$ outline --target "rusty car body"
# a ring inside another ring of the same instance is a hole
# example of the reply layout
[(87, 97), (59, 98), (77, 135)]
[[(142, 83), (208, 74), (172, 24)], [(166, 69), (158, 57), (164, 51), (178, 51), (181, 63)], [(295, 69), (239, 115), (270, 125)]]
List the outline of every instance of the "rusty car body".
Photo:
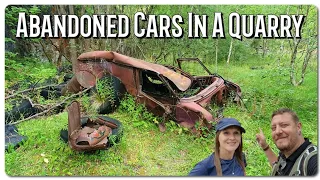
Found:
[[(74, 76), (67, 85), (67, 90), (74, 93), (80, 91), (81, 87), (88, 88), (95, 86), (97, 80), (107, 75), (113, 76), (120, 80), (125, 87), (125, 91), (135, 97), (137, 102), (145, 104), (148, 110), (157, 116), (161, 116), (165, 119), (172, 117), (178, 123), (183, 126), (194, 130), (197, 123), (210, 129), (212, 127), (212, 123), (218, 121), (218, 117), (214, 117), (209, 108), (210, 104), (222, 106), (231, 98), (231, 101), (238, 102), (241, 95), (241, 89), (237, 84), (227, 81), (217, 74), (212, 74), (198, 58), (185, 58), (176, 59), (180, 68), (172, 66), (158, 64), (145, 61), (120, 54), (116, 52), (106, 51), (94, 51), (81, 54), (73, 65)], [(199, 76), (194, 76), (182, 70), (180, 64), (184, 61), (194, 61), (199, 63), (209, 75)]]

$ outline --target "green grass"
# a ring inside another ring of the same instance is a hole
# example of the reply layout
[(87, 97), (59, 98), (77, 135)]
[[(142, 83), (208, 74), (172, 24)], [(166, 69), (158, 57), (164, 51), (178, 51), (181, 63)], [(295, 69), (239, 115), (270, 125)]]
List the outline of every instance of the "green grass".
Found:
[[(91, 154), (74, 152), (64, 143), (59, 138), (59, 132), (61, 128), (67, 127), (67, 114), (65, 112), (58, 115), (42, 119), (21, 123), (19, 126), (19, 132), (27, 136), (28, 140), (19, 148), (15, 151), (10, 152), (6, 154), (5, 170), (8, 175), (14, 176), (89, 176), (156, 176), (185, 175), (190, 169), (190, 164), (196, 163), (199, 157), (205, 157), (211, 150), (208, 142), (196, 141), (193, 136), (183, 133), (178, 135), (174, 132), (160, 133), (157, 127), (150, 122), (146, 128), (135, 128), (130, 121), (130, 114), (116, 113), (109, 116), (121, 120), (124, 126), (124, 135), (121, 141), (116, 145), (106, 150), (102, 150)], [(207, 146), (205, 148), (194, 151), (194, 145), (200, 147)], [(45, 163), (43, 158), (48, 158), (49, 162)], [(44, 157), (40, 155), (45, 153)]]
[[(160, 121), (142, 112), (144, 108), (133, 107), (132, 102), (128, 98), (124, 103), (127, 109), (118, 109), (115, 113), (108, 115), (121, 121), (124, 126), (124, 134), (122, 140), (116, 145), (106, 150), (97, 151), (91, 154), (75, 152), (59, 139), (60, 129), (67, 127), (67, 113), (65, 112), (55, 115), (25, 122), (18, 124), (19, 133), (28, 137), (27, 141), (17, 149), (5, 153), (5, 172), (10, 176), (186, 176), (196, 163), (205, 158), (213, 151), (214, 137), (204, 138), (198, 138), (184, 131), (179, 127), (172, 125), (162, 134), (154, 122)], [(263, 130), (272, 149), (277, 152), (276, 146), (272, 143), (270, 125), (270, 114), (279, 107), (288, 107), (295, 110), (303, 123), (303, 134), (317, 145), (318, 140), (317, 99), (317, 73), (316, 68), (309, 68), (305, 81), (301, 86), (293, 87), (289, 82), (288, 69), (280, 69), (274, 68), (266, 62), (249, 61), (245, 64), (237, 64), (223, 65), (219, 64), (218, 73), (227, 79), (240, 85), (246, 108), (231, 104), (226, 107), (224, 113), (224, 117), (233, 117), (239, 120), (247, 131), (243, 136), (244, 150), (247, 160), (246, 172), (248, 176), (268, 176), (271, 170), (266, 157), (256, 142), (255, 136), (259, 131), (259, 127)], [(261, 67), (257, 69), (250, 69), (253, 65)], [(216, 69), (212, 64), (209, 69)], [(43, 160), (48, 158), (48, 164)]]

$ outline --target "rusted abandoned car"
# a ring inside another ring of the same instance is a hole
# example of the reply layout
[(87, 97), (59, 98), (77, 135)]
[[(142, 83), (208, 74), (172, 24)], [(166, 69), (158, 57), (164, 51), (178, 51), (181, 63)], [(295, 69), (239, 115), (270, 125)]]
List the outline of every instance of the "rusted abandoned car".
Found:
[[(180, 68), (152, 63), (123, 55), (115, 52), (105, 51), (94, 51), (81, 54), (73, 66), (74, 77), (70, 81), (64, 91), (69, 91), (75, 93), (81, 90), (82, 87), (87, 88), (95, 86), (97, 80), (105, 76), (109, 76), (114, 77), (122, 83), (125, 91), (135, 97), (137, 102), (145, 104), (148, 110), (158, 116), (161, 116), (167, 119), (171, 118), (184, 127), (195, 130), (195, 127), (207, 127), (209, 130), (212, 126), (212, 123), (218, 120), (210, 110), (213, 106), (223, 106), (229, 98), (234, 102), (239, 102), (241, 94), (241, 88), (236, 84), (228, 81), (216, 74), (212, 74), (199, 59), (195, 58), (176, 59)], [(209, 75), (203, 76), (194, 76), (182, 70), (180, 65), (184, 61), (193, 61), (199, 63)]]

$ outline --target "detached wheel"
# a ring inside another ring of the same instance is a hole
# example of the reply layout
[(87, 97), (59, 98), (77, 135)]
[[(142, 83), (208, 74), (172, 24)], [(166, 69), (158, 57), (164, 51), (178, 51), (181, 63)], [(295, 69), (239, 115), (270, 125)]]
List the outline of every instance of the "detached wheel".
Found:
[(118, 120), (111, 118), (107, 116), (97, 116), (99, 117), (105, 121), (113, 123), (117, 125), (117, 128), (112, 129), (112, 139), (109, 139), (110, 144), (113, 144), (111, 145), (118, 143), (120, 141), (123, 134), (123, 127), (122, 123)]
[(5, 150), (8, 151), (10, 146), (12, 145), (14, 148), (15, 149), (19, 147), (27, 138), (26, 136), (21, 136), (23, 135), (18, 134), (18, 130), (16, 126), (14, 125), (5, 125)]
[(5, 124), (7, 124), (11, 122), (15, 122), (21, 118), (21, 116), (25, 118), (28, 117), (29, 117), (39, 112), (40, 112), (37, 108), (33, 107), (32, 106), (32, 105), (28, 99), (23, 99), (16, 102), (15, 102), (12, 104), (19, 103), (19, 105), (14, 107), (11, 111), (7, 112), (5, 112)]
[[(110, 137), (108, 139), (108, 143), (107, 148), (108, 148), (117, 143), (120, 141), (123, 134), (123, 126), (121, 122), (119, 120), (115, 119), (105, 116), (97, 116), (99, 117), (103, 120), (107, 122), (109, 122), (117, 125), (117, 127), (113, 129), (112, 128), (112, 133)], [(64, 129), (63, 128), (60, 132), (60, 137), (63, 142), (68, 143), (68, 130)], [(82, 127), (86, 126), (87, 120), (88, 122), (89, 117), (82, 117), (81, 120), (81, 125)]]
[[(104, 90), (102, 89), (101, 91), (113, 91), (111, 95), (109, 95), (113, 97), (107, 97), (104, 102), (100, 105), (97, 111), (98, 114), (108, 114), (112, 112), (118, 107), (123, 96), (126, 91), (125, 87), (122, 83), (117, 77), (111, 75), (107, 75), (103, 77), (98, 81), (101, 81), (104, 86), (109, 86)], [(92, 93), (98, 94), (97, 86), (95, 86), (95, 87), (91, 93), (92, 96), (94, 94)]]

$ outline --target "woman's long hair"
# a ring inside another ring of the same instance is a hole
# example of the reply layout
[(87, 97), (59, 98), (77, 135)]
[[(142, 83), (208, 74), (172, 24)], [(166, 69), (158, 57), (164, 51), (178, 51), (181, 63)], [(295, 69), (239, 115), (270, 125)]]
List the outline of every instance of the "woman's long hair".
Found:
[[(216, 134), (215, 143), (214, 163), (217, 172), (217, 176), (222, 176), (222, 171), (220, 157), (220, 147), (219, 136), (221, 132), (222, 131), (218, 131)], [(235, 155), (238, 162), (242, 168), (244, 173), (244, 175), (246, 175), (245, 170), (245, 165), (243, 161), (242, 150), (243, 149), (242, 142), (242, 133), (241, 136), (241, 140), (239, 146), (235, 151)]]

